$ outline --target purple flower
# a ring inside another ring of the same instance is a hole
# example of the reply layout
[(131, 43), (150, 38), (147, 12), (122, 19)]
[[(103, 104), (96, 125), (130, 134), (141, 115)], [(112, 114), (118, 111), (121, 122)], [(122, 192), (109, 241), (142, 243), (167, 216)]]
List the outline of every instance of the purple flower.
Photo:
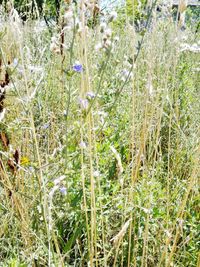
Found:
[(83, 71), (83, 67), (80, 63), (76, 63), (78, 64), (73, 65), (73, 70), (76, 72), (81, 73)]
[(86, 93), (88, 94), (86, 95), (88, 99), (94, 99), (95, 97), (95, 93), (91, 91)]
[(86, 147), (87, 147), (85, 142), (83, 141), (81, 141), (79, 145), (81, 147), (79, 148), (86, 149)]
[(62, 195), (66, 195), (67, 194), (67, 190), (66, 187), (62, 186), (60, 189), (60, 192)]
[(50, 124), (49, 123), (45, 123), (41, 128), (45, 130), (49, 128)]
[(82, 110), (87, 110), (87, 109), (89, 105), (88, 100), (86, 99), (81, 99), (80, 97), (79, 101), (80, 107)]

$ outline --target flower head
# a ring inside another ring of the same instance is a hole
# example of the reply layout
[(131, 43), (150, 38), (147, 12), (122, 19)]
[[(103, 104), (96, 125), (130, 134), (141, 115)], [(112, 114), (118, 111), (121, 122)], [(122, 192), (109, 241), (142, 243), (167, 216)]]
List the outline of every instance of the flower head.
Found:
[(60, 192), (62, 195), (66, 195), (67, 194), (67, 190), (66, 187), (62, 186), (60, 189)]
[(89, 103), (87, 99), (84, 99), (80, 98), (79, 100), (80, 108), (83, 110), (87, 110), (89, 105)]
[(17, 67), (17, 66), (19, 62), (20, 61), (16, 58), (14, 58), (13, 63), (13, 67)]
[(41, 128), (45, 130), (49, 128), (50, 124), (49, 123), (45, 123)]
[(90, 91), (89, 93), (88, 91), (86, 95), (88, 99), (94, 99), (96, 95), (95, 94), (94, 92)]
[(79, 144), (79, 147), (82, 149), (86, 149), (86, 147), (87, 147), (85, 142), (83, 141), (82, 140)]
[(83, 67), (79, 62), (73, 65), (73, 70), (76, 72), (81, 73), (83, 71)]

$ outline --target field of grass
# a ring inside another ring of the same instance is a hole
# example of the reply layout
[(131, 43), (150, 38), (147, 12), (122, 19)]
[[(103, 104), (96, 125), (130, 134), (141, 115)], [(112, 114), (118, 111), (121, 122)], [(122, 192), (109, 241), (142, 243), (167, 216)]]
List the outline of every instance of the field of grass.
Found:
[(127, 21), (123, 26), (116, 22), (114, 13), (101, 24), (94, 27), (87, 27), (88, 13), (83, 6), (78, 9), (66, 9), (59, 25), (51, 22), (48, 28), (42, 20), (21, 22), (14, 11), (9, 15), (1, 14), (0, 19), (0, 232), (0, 266), (23, 267), (57, 266), (132, 267), (200, 267), (200, 226), (199, 178), (200, 140), (200, 44), (199, 33), (189, 27), (184, 31), (179, 30), (170, 18), (161, 19), (159, 14), (152, 14), (148, 29), (138, 33)]

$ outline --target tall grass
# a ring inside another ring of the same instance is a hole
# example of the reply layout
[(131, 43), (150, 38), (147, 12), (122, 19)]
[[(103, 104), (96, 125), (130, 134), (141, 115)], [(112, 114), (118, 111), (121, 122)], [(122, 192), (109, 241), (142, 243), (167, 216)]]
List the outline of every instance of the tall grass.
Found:
[[(0, 237), (0, 266), (167, 266), (199, 266), (199, 232), (198, 228), (199, 214), (199, 193), (198, 189), (199, 169), (199, 125), (200, 121), (199, 106), (199, 51), (198, 34), (193, 33), (193, 28), (188, 28), (182, 33), (170, 18), (161, 19), (154, 14), (148, 29), (142, 36), (127, 22), (122, 30), (115, 21), (107, 22), (106, 29), (103, 24), (90, 27), (82, 0), (79, 9), (66, 7), (64, 11), (66, 22), (61, 18), (59, 25), (48, 28), (39, 21), (33, 21), (23, 24), (12, 15), (8, 16), (1, 15), (0, 53), (1, 65), (1, 85), (0, 103), (5, 113), (0, 122), (0, 220), (1, 224)], [(9, 83), (5, 86), (1, 86), (7, 72), (9, 75)], [(80, 22), (76, 22), (78, 15)]]

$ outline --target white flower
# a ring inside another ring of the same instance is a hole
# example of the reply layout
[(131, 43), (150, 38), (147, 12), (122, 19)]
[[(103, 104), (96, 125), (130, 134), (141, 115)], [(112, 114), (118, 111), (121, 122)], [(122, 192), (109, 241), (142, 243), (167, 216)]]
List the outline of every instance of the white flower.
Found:
[(65, 178), (65, 175), (63, 175), (59, 177), (54, 180), (54, 185), (56, 186), (60, 184)]
[(130, 70), (125, 69), (123, 70), (122, 71), (120, 75), (121, 81), (125, 82), (126, 81), (132, 78), (132, 74), (133, 75), (131, 71), (130, 73)]
[(83, 141), (81, 141), (79, 145), (80, 148), (82, 149), (86, 149), (86, 147), (87, 147), (85, 142)]
[(13, 67), (16, 67), (17, 66), (19, 61), (18, 60), (17, 58), (14, 58), (12, 65), (13, 63)]

